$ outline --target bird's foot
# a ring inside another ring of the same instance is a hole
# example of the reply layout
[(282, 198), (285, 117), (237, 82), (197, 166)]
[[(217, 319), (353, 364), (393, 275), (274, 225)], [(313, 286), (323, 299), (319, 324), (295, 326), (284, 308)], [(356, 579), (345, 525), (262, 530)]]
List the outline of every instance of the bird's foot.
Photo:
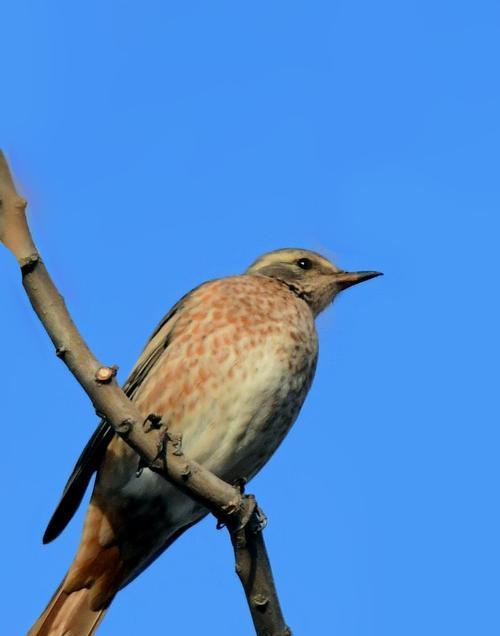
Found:
[(225, 508), (225, 513), (223, 517), (217, 519), (216, 529), (221, 529), (227, 526), (231, 532), (238, 533), (246, 527), (251, 519), (255, 510), (256, 502), (254, 495), (244, 495), (237, 501), (235, 501)]
[(152, 430), (158, 430), (161, 426), (162, 416), (156, 413), (150, 413), (145, 419), (143, 423), (143, 427), (146, 433)]
[(152, 461), (148, 463), (141, 458), (139, 460), (138, 467), (136, 473), (136, 477), (140, 477), (145, 467), (154, 470), (162, 469), (166, 464), (166, 454), (168, 442), (172, 442), (174, 446), (174, 454), (182, 454), (182, 436), (173, 436), (169, 434), (168, 427), (162, 424), (161, 416), (151, 412), (145, 420), (143, 424), (144, 427), (148, 426), (146, 432), (153, 430), (158, 430), (164, 427), (164, 430), (160, 434), (160, 439), (157, 446), (157, 451), (156, 455)]
[(260, 506), (257, 503), (254, 511), (255, 523), (254, 529), (253, 527), (255, 533), (262, 532), (266, 527), (268, 523), (267, 517)]
[(267, 525), (267, 517), (256, 501), (254, 495), (244, 495), (239, 511), (239, 515), (231, 521), (223, 520), (219, 519), (216, 527), (219, 529), (228, 526), (232, 535), (239, 536), (239, 541), (245, 542), (244, 536), (246, 530), (255, 534), (262, 532)]

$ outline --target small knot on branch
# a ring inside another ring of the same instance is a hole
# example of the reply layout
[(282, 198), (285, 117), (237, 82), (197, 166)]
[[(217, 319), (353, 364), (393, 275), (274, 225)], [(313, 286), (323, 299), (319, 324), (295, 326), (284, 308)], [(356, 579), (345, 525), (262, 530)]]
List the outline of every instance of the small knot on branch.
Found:
[(19, 265), (20, 263), (21, 272), (23, 276), (32, 272), (41, 261), (40, 257), (38, 253), (34, 253), (20, 260)]
[(67, 348), (63, 345), (57, 347), (55, 353), (58, 358), (63, 359), (68, 351)]
[(179, 457), (183, 455), (182, 444), (182, 434), (177, 434), (167, 433), (167, 441), (171, 444), (172, 450), (172, 454)]
[(118, 370), (118, 366), (114, 365), (110, 367), (101, 367), (96, 371), (95, 376), (96, 381), (101, 384), (105, 384), (110, 382), (114, 376), (116, 376)]
[(116, 432), (125, 437), (129, 434), (132, 429), (134, 425), (134, 423), (131, 418), (126, 418), (120, 422), (116, 428)]
[(18, 196), (13, 200), (13, 202), (12, 203), (14, 207), (18, 209), (23, 211), (26, 209), (27, 205), (27, 200), (22, 197)]
[(256, 594), (256, 595), (252, 597), (251, 601), (253, 605), (263, 612), (269, 603), (269, 598), (266, 596), (262, 594)]

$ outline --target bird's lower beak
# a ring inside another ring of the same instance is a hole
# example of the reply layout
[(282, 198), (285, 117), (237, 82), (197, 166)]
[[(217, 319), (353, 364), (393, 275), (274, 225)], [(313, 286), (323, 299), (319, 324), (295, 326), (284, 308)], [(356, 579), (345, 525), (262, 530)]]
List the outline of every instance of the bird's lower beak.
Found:
[(349, 287), (376, 277), (383, 275), (381, 272), (371, 271), (361, 271), (357, 272), (340, 272), (336, 274), (334, 280), (335, 282), (341, 290), (345, 289)]

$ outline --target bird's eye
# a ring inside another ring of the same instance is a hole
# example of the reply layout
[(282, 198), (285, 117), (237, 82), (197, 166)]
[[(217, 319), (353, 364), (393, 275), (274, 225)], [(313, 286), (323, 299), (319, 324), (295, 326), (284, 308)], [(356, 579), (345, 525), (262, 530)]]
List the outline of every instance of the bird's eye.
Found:
[(301, 268), (301, 269), (308, 270), (312, 268), (313, 264), (311, 260), (307, 258), (301, 258), (296, 262), (297, 266)]

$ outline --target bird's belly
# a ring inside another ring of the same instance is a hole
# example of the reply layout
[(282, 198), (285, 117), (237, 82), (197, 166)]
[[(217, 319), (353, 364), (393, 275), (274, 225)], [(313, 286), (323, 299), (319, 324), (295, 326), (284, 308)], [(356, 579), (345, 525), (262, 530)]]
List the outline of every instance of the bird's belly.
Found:
[[(293, 357), (283, 346), (258, 348), (244, 356), (230, 355), (218, 369), (218, 373), (206, 386), (206, 393), (201, 392), (195, 408), (178, 410), (178, 416), (169, 420), (168, 414), (164, 416), (173, 432), (182, 434), (182, 445), (186, 456), (202, 464), (228, 482), (252, 478), (269, 459), (283, 439), (296, 418), (310, 386), (315, 369), (316, 351), (295, 347)], [(138, 501), (144, 515), (148, 514), (147, 508), (151, 501), (164, 500), (164, 513), (171, 527), (186, 523), (193, 514), (199, 514), (199, 506), (156, 474), (146, 469), (136, 478), (137, 458), (134, 454), (129, 470), (129, 477), (121, 490), (126, 499)], [(150, 406), (141, 405), (143, 412), (158, 410)]]
[(287, 361), (268, 355), (256, 355), (247, 359), (241, 369), (235, 369), (234, 381), (223, 386), (213, 397), (212, 408), (192, 419), (188, 419), (178, 428), (183, 430), (183, 445), (185, 453), (227, 481), (243, 478), (250, 479), (268, 460), (281, 442), (296, 418), (306, 395), (313, 373), (312, 364), (303, 366), (299, 372), (291, 373)]

